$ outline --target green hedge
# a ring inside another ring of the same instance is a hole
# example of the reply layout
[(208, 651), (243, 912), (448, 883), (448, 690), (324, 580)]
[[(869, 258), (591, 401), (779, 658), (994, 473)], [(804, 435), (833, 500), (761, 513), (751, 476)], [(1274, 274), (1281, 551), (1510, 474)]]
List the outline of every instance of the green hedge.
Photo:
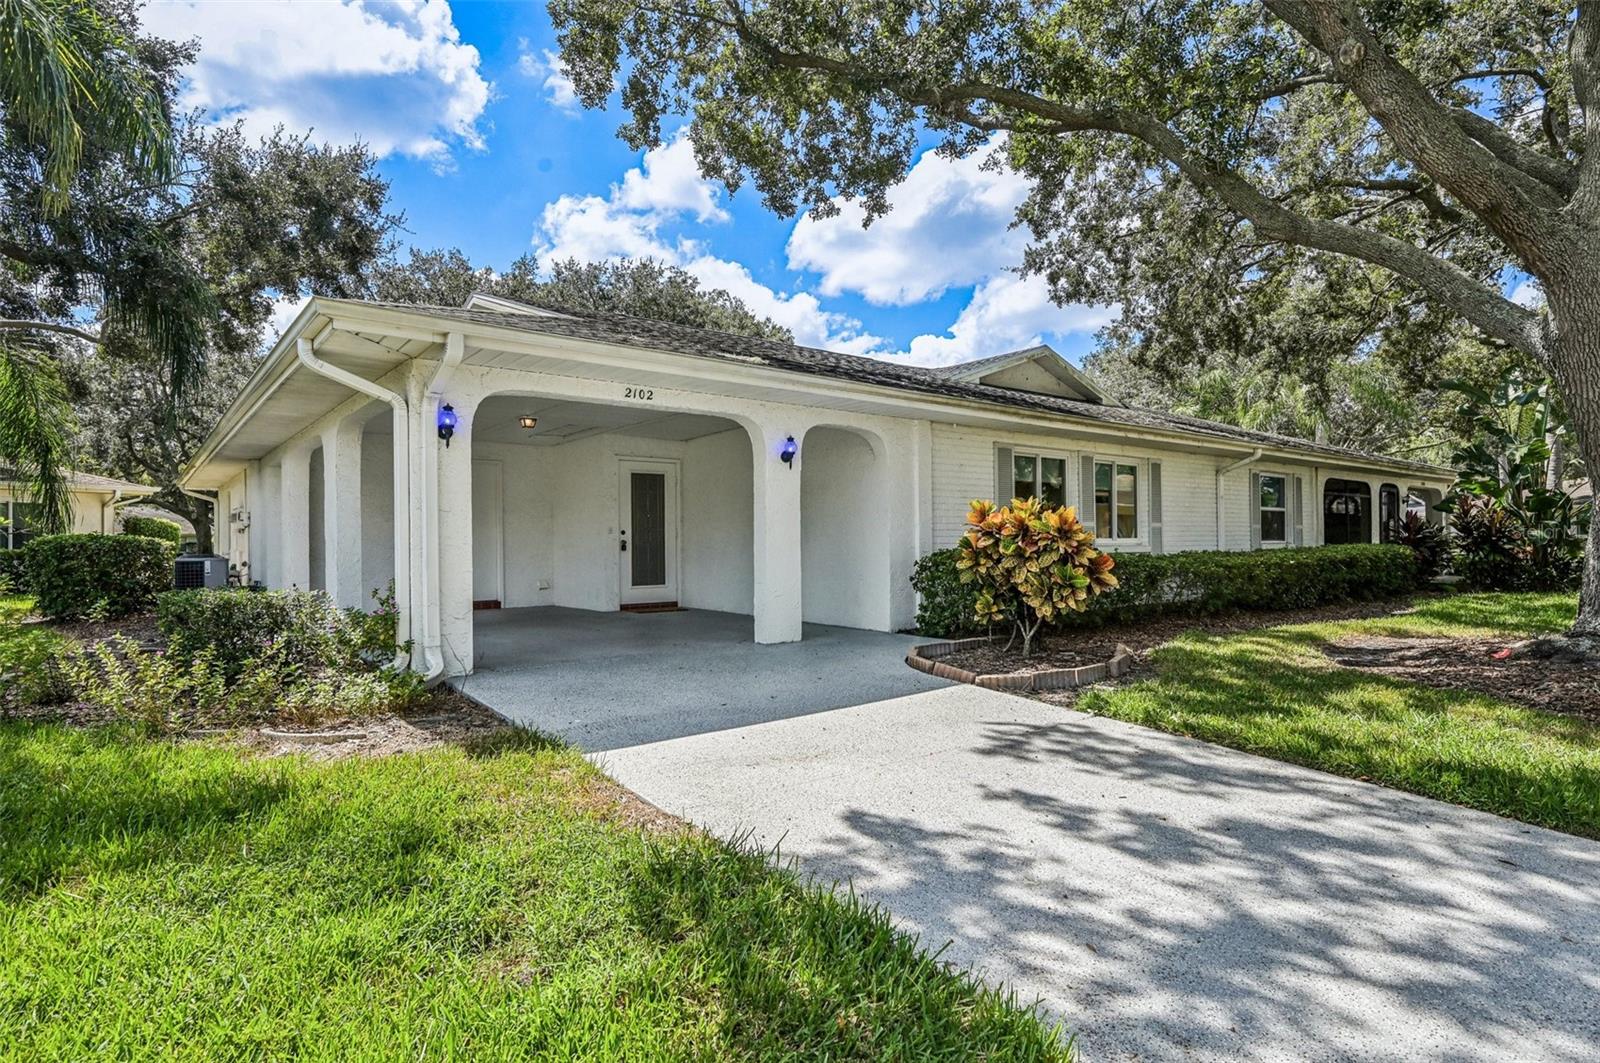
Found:
[(140, 536), (92, 534), (63, 534), (38, 537), (23, 547), (27, 583), (40, 613), (53, 618), (72, 619), (92, 615), (118, 617), (148, 609), (157, 594), (172, 585), (175, 549), (170, 542)]
[(122, 526), (122, 534), (148, 537), (170, 542), (175, 546), (181, 545), (183, 537), (182, 527), (174, 521), (161, 518), (131, 515), (123, 517)]
[(27, 593), (28, 582), (26, 576), (25, 556), (22, 548), (16, 549), (0, 549), (0, 592), (18, 594)]
[(200, 652), (211, 649), (215, 665), (231, 680), (242, 674), (250, 663), (270, 655), (286, 666), (312, 670), (327, 666), (357, 667), (361, 634), (350, 615), (335, 607), (324, 592), (308, 591), (187, 590), (163, 592), (156, 600), (157, 625), (167, 640), (170, 652), (187, 664)]
[[(1408, 547), (1395, 545), (1349, 545), (1253, 551), (1197, 551), (1155, 555), (1128, 553), (1115, 555), (1119, 589), (1094, 599), (1087, 612), (1067, 618), (1066, 627), (1161, 616), (1200, 616), (1231, 611), (1294, 609), (1403, 596), (1417, 589), (1420, 581), (1415, 555)], [(958, 551), (952, 549), (930, 554), (918, 561), (911, 580), (920, 597), (917, 621), (920, 633), (942, 637), (975, 630), (972, 607), (976, 586), (960, 583), (955, 565)]]

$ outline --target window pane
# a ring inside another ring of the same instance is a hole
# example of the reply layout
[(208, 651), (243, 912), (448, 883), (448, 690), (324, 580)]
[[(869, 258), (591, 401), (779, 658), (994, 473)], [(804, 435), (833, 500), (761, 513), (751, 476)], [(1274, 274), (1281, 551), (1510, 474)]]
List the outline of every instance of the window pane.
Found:
[(1040, 458), (1040, 498), (1047, 506), (1058, 507), (1064, 505), (1065, 468), (1066, 464), (1063, 458)]
[(1112, 466), (1107, 463), (1096, 463), (1095, 468), (1095, 516), (1097, 535), (1110, 538), (1114, 533), (1112, 525)]
[(1118, 465), (1117, 471), (1117, 538), (1131, 539), (1137, 537), (1136, 490), (1137, 467), (1130, 465)]
[(1286, 542), (1286, 515), (1284, 509), (1275, 510), (1262, 510), (1261, 515), (1261, 538), (1263, 542)]
[(1036, 496), (1036, 457), (1029, 455), (1014, 455), (1013, 462), (1014, 475), (1013, 498), (1026, 499)]
[(13, 548), (20, 548), (39, 533), (42, 510), (42, 506), (38, 503), (12, 502), (10, 516), (11, 520), (10, 531)]
[(1260, 478), (1261, 492), (1260, 506), (1264, 509), (1275, 509), (1284, 507), (1286, 494), (1284, 482), (1284, 478), (1280, 476), (1263, 476)]

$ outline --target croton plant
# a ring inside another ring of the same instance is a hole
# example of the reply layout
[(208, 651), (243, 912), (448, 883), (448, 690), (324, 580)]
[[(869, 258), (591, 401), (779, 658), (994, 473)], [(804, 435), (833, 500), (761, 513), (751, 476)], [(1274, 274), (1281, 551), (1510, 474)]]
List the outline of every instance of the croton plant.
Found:
[(984, 624), (1012, 624), (1023, 643), (1023, 657), (1029, 656), (1041, 627), (1068, 612), (1083, 612), (1092, 598), (1118, 587), (1112, 556), (1095, 548), (1095, 535), (1078, 520), (1075, 507), (1048, 507), (1035, 498), (1013, 500), (1008, 507), (977, 499), (970, 504), (966, 531), (959, 545), (957, 566), (962, 582), (977, 584), (976, 619)]

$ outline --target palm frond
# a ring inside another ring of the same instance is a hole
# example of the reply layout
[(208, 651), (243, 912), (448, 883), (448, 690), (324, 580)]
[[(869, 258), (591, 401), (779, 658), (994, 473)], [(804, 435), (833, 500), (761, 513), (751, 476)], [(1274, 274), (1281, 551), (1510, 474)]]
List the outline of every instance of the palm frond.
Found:
[(26, 485), (32, 500), (40, 504), (42, 528), (46, 531), (63, 531), (69, 526), (71, 515), (68, 475), (71, 464), (70, 442), (74, 421), (64, 382), (55, 359), (37, 349), (0, 340), (0, 461), (11, 467), (14, 478)]
[(176, 162), (175, 137), (158, 88), (132, 55), (131, 44), (121, 26), (88, 0), (0, 0), (0, 106), (24, 133), (37, 141), (45, 153), (43, 193), (46, 208), (56, 213), (66, 207), (69, 187), (82, 162), (87, 127), (102, 133), (134, 164), (161, 179), (171, 178)]

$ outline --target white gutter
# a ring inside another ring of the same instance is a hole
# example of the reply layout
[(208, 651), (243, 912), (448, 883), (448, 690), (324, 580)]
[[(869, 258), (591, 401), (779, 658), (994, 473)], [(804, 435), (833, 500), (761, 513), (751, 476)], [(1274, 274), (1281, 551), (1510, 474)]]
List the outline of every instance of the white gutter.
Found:
[(107, 511), (114, 509), (122, 497), (122, 492), (120, 488), (115, 488), (111, 497), (106, 502), (102, 503), (101, 530), (102, 533), (109, 533), (110, 529), (107, 526)]
[(411, 472), (409, 404), (404, 394), (384, 387), (321, 359), (315, 355), (316, 341), (298, 338), (296, 348), (298, 361), (308, 369), (360, 393), (389, 403), (393, 412), (394, 437), (393, 450), (395, 582), (395, 594), (397, 611), (396, 654), (392, 666), (397, 669), (406, 668), (410, 663), (409, 652), (399, 648), (414, 639), (414, 607), (411, 574), (410, 486)]
[(438, 437), (428, 429), (435, 423), (445, 387), (465, 357), (464, 335), (458, 331), (447, 333), (444, 354), (421, 391), (418, 436), (414, 443), (416, 486), (421, 503), (416, 510), (420, 548), (419, 594), (423, 633), (422, 648), (427, 667), (423, 681), (429, 685), (439, 680), (445, 668), (442, 640), (438, 519)]
[(1221, 550), (1226, 549), (1225, 534), (1225, 477), (1230, 473), (1260, 460), (1265, 452), (1265, 447), (1257, 447), (1251, 454), (1216, 470), (1216, 549)]

